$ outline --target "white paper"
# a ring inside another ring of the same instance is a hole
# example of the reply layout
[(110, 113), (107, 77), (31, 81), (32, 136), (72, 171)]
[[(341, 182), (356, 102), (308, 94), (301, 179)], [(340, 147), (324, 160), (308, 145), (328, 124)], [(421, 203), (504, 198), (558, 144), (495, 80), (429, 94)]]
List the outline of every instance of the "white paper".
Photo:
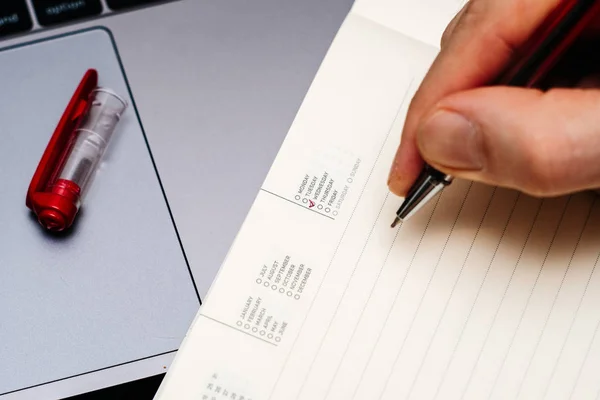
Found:
[(468, 0), (356, 0), (353, 9), (353, 13), (370, 19), (382, 25), (428, 44), (439, 48), (440, 39), (447, 25)]
[(534, 199), (511, 191), (458, 180), (410, 220), (394, 230), (390, 226), (401, 200), (390, 194), (385, 181), (399, 140), (408, 104), (438, 50), (356, 11), (349, 15), (329, 51), (246, 220), (156, 397), (161, 400), (212, 399), (259, 400), (535, 399), (596, 398), (600, 389), (598, 374), (600, 360), (598, 271), (600, 207), (594, 197), (586, 194), (547, 200)]

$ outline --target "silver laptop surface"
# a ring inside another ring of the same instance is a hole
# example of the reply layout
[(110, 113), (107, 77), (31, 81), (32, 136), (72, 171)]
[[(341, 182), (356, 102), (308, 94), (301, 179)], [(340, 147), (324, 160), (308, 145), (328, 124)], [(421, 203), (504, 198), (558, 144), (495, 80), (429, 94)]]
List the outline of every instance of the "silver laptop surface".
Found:
[[(352, 4), (352, 0), (181, 0), (177, 1), (121, 0), (2, 0), (0, 10), (0, 222), (0, 399), (58, 399), (165, 372), (247, 213), (329, 45)], [(63, 234), (50, 234), (42, 228), (24, 202), (28, 186), (57, 123), (86, 70), (96, 69), (100, 85), (113, 89), (129, 103), (74, 226)]]

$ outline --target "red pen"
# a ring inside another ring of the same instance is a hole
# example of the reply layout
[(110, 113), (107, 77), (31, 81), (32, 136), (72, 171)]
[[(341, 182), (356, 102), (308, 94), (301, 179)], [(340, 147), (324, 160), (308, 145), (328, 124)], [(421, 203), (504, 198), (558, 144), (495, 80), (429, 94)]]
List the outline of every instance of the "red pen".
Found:
[(46, 148), (30, 183), (26, 198), (26, 206), (35, 213), (40, 224), (47, 230), (58, 232), (63, 231), (72, 225), (121, 116), (127, 107), (127, 102), (110, 90), (98, 87), (98, 73), (91, 69), (86, 72), (69, 102)]
[(545, 19), (515, 56), (517, 60), (501, 75), (496, 84), (520, 87), (538, 87), (565, 53), (571, 46), (600, 14), (600, 0), (562, 0), (559, 4)]

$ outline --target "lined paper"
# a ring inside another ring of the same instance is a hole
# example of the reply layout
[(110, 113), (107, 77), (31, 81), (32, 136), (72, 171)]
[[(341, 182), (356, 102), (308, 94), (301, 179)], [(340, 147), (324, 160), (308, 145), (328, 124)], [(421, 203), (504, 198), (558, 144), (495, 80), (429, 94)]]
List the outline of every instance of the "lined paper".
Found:
[(475, 399), (597, 399), (600, 392), (599, 277), (596, 268), (600, 254), (600, 206), (595, 196), (587, 193), (549, 199), (532, 198), (510, 190), (458, 180), (412, 218), (395, 229), (389, 228), (401, 200), (388, 192), (386, 182), (390, 163), (398, 145), (407, 108), (437, 49), (358, 12), (350, 13), (330, 50), (229, 253), (158, 394), (158, 399), (315, 400)]

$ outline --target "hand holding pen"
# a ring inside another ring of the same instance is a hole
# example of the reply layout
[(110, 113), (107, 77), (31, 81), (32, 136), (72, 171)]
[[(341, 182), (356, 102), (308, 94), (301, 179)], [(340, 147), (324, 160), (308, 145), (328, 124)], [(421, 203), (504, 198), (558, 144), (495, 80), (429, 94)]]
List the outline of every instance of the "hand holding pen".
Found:
[[(412, 101), (406, 120), (401, 143), (391, 168), (388, 184), (392, 192), (407, 199), (399, 211), (396, 223), (411, 214), (411, 207), (417, 209), (456, 177), (514, 189), (536, 196), (553, 196), (600, 187), (600, 33), (599, 0), (471, 0), (449, 25), (443, 37), (441, 51)], [(526, 47), (549, 21), (557, 25), (547, 30), (544, 40), (537, 39), (536, 49)], [(547, 77), (537, 73), (548, 67), (558, 49), (565, 52)], [(559, 44), (570, 40), (569, 49), (559, 49)], [(578, 26), (586, 26), (573, 35)]]

